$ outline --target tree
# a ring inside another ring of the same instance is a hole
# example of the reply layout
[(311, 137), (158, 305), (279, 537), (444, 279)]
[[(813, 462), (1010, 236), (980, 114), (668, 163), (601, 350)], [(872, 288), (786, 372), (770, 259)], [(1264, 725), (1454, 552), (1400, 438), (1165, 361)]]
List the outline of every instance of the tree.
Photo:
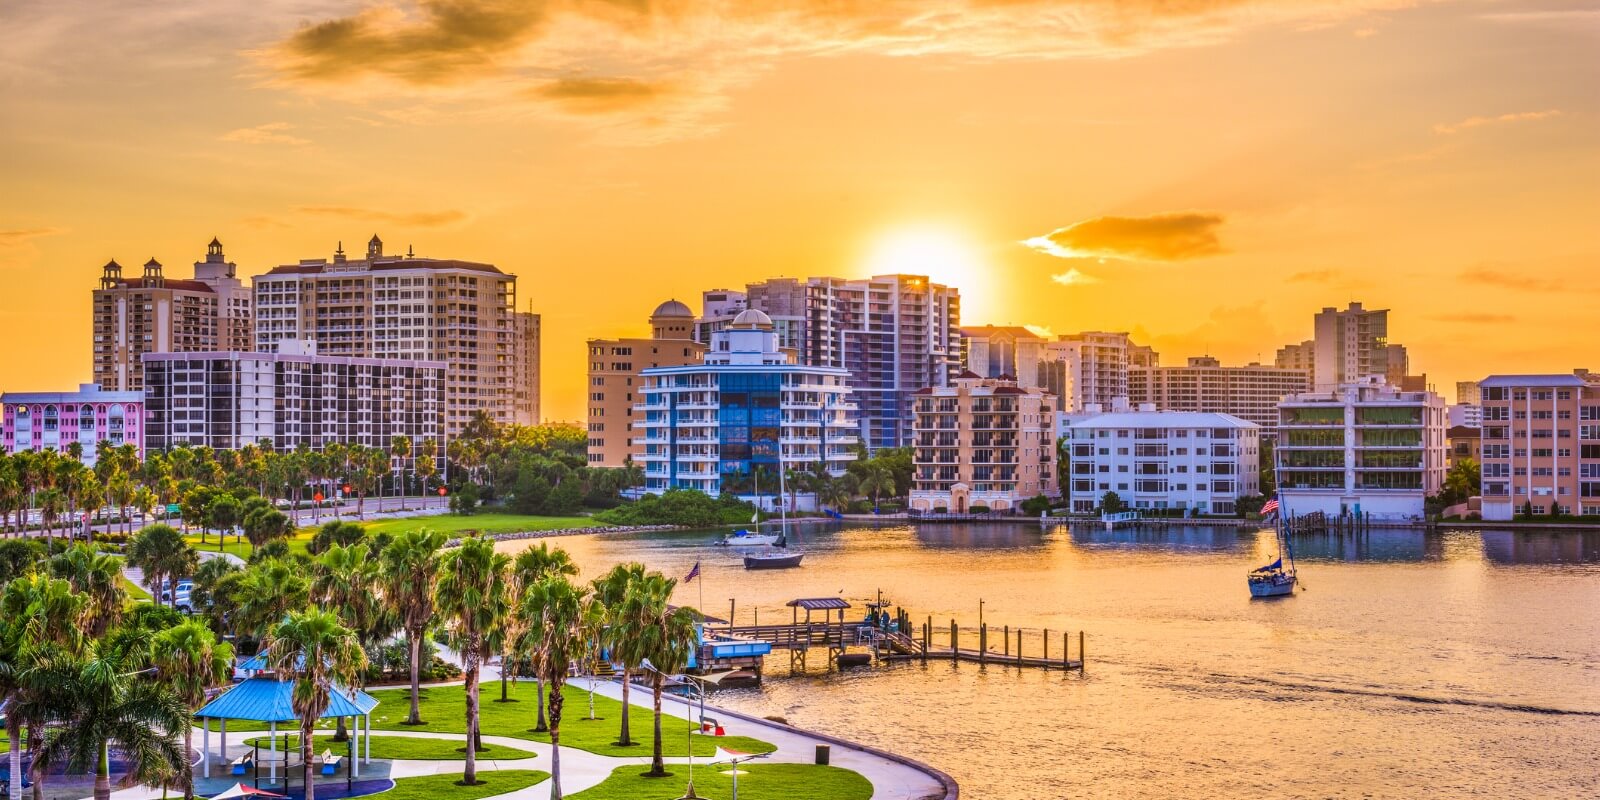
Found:
[(241, 505), (232, 495), (224, 493), (217, 493), (206, 505), (205, 513), (207, 524), (219, 531), (219, 552), (227, 534), (241, 521)]
[(505, 577), (511, 563), (510, 556), (496, 552), (492, 539), (473, 538), (464, 540), (459, 547), (445, 553), (440, 563), (440, 575), (435, 593), (435, 604), (463, 661), (466, 695), (467, 748), (462, 784), (476, 785), (476, 754), (479, 747), (479, 678), (482, 664), (492, 651), (503, 625), (507, 609)]
[[(227, 683), (233, 673), (233, 647), (225, 642), (218, 642), (209, 627), (191, 618), (178, 625), (156, 633), (151, 640), (151, 659), (161, 681), (192, 711), (205, 703), (207, 690)], [(185, 752), (192, 750), (193, 724), (183, 723)], [(194, 797), (193, 776), (185, 785), (185, 799), (190, 800)]]
[(116, 625), (122, 617), (127, 599), (121, 576), (122, 559), (116, 556), (99, 554), (90, 544), (79, 543), (50, 559), (50, 571), (54, 577), (66, 579), (74, 591), (86, 597), (83, 625), (85, 632), (91, 637), (99, 637)]
[(290, 535), (294, 525), (287, 515), (268, 505), (261, 505), (248, 509), (241, 522), (246, 537), (253, 548), (259, 548), (271, 542), (286, 538)]
[(1101, 497), (1101, 510), (1103, 514), (1111, 514), (1120, 513), (1126, 510), (1126, 504), (1118, 494), (1112, 491), (1108, 491)]
[[(514, 656), (527, 654), (530, 649), (536, 648), (538, 637), (543, 635), (542, 631), (526, 624), (528, 616), (519, 612), (527, 589), (551, 576), (576, 576), (579, 570), (565, 550), (553, 548), (542, 542), (519, 553), (512, 563), (508, 588), (508, 596), (511, 606), (507, 615), (507, 624), (502, 661), (502, 700), (507, 699), (505, 675)], [(541, 732), (547, 728), (543, 695), (544, 680), (542, 671), (535, 674), (539, 689), (537, 723), (534, 730)]]
[(304, 772), (305, 800), (314, 800), (315, 753), (313, 739), (316, 722), (328, 708), (334, 683), (350, 683), (365, 670), (366, 658), (354, 632), (342, 625), (332, 612), (314, 609), (292, 614), (273, 628), (267, 643), (268, 662), (280, 673), (294, 676), (292, 705), (300, 721), (299, 743)]
[[(410, 457), (412, 450), (412, 443), (409, 437), (402, 435), (394, 435), (391, 440), (389, 455), (393, 463), (392, 467), (395, 478), (395, 492), (397, 496), (404, 497), (403, 472), (405, 461)], [(401, 505), (404, 509), (403, 499)]]
[(42, 705), (25, 701), (42, 686), (31, 678), (36, 664), (74, 656), (83, 645), (84, 639), (79, 623), (86, 601), (82, 595), (74, 593), (67, 581), (29, 573), (7, 583), (0, 595), (0, 696), (6, 708), (5, 720), (9, 749), (10, 800), (20, 800), (22, 779), (22, 731), (26, 725), (31, 731), (40, 720), (31, 718), (29, 712)]
[[(186, 542), (176, 530), (167, 525), (158, 523), (143, 528), (130, 542), (127, 548), (126, 555), (128, 565), (143, 570), (146, 577), (146, 584), (151, 587), (155, 595), (155, 603), (160, 604), (162, 590), (175, 588), (175, 578), (193, 573), (198, 563), (198, 555), (193, 547)], [(175, 592), (171, 599), (175, 604), (176, 596)]]
[(52, 729), (36, 757), (40, 771), (62, 763), (70, 770), (94, 770), (94, 800), (109, 800), (111, 792), (109, 752), (111, 743), (116, 741), (126, 772), (124, 784), (165, 782), (174, 777), (187, 781), (191, 772), (186, 750), (179, 743), (178, 730), (190, 728), (189, 707), (162, 683), (148, 678), (150, 632), (140, 629), (123, 629), (106, 638), (93, 641), (84, 657), (43, 661), (32, 678), (45, 688), (37, 702), (54, 712), (47, 715)]
[(409, 653), (411, 682), (410, 709), (406, 725), (421, 725), (419, 702), (421, 644), (434, 615), (434, 591), (438, 581), (440, 552), (446, 539), (445, 533), (426, 529), (416, 529), (399, 533), (380, 553), (380, 578), (384, 600), (395, 614), (406, 633)]
[(593, 581), (594, 597), (603, 615), (601, 644), (610, 654), (611, 659), (621, 665), (621, 716), (618, 746), (632, 746), (629, 721), (631, 674), (640, 667), (643, 656), (640, 635), (643, 619), (630, 615), (640, 609), (629, 602), (636, 589), (645, 580), (645, 568), (642, 563), (615, 564), (608, 573)]
[(1481, 468), (1478, 462), (1471, 458), (1462, 458), (1455, 462), (1446, 473), (1440, 492), (1440, 498), (1444, 506), (1449, 506), (1467, 502), (1468, 499), (1481, 493)]
[(857, 488), (859, 492), (872, 496), (874, 508), (878, 507), (880, 494), (885, 492), (894, 493), (896, 484), (894, 474), (887, 466), (870, 464), (863, 472)]
[(332, 520), (321, 525), (307, 546), (307, 552), (313, 555), (319, 555), (336, 545), (347, 547), (362, 542), (366, 537), (366, 529), (359, 524)]
[(652, 572), (635, 589), (628, 603), (637, 607), (628, 614), (645, 622), (639, 632), (639, 648), (642, 654), (654, 667), (649, 670), (652, 689), (654, 728), (652, 768), (645, 776), (666, 777), (663, 755), (661, 702), (666, 676), (684, 669), (695, 640), (695, 625), (699, 617), (698, 612), (688, 607), (673, 608), (669, 602), (677, 580)]
[(550, 574), (527, 588), (525, 597), (518, 607), (526, 627), (539, 632), (536, 659), (540, 680), (549, 682), (550, 732), (552, 750), (550, 799), (561, 800), (560, 740), (564, 701), (563, 686), (574, 664), (581, 663), (588, 648), (587, 632), (593, 629), (593, 618), (599, 611), (583, 588), (575, 586), (562, 574)]
[(301, 569), (285, 561), (273, 559), (250, 565), (243, 572), (233, 592), (232, 599), (236, 607), (233, 617), (237, 631), (258, 636), (268, 632), (291, 613), (305, 609), (309, 603), (309, 584)]

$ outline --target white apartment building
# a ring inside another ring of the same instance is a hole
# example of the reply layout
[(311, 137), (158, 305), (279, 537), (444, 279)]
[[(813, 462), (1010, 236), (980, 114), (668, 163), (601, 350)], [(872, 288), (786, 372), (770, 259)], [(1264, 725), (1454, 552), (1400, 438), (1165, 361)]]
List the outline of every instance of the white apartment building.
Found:
[(1128, 373), (1129, 403), (1136, 407), (1148, 404), (1165, 411), (1187, 411), (1230, 414), (1255, 423), (1266, 437), (1274, 435), (1278, 420), (1278, 404), (1286, 396), (1310, 390), (1310, 377), (1307, 371), (1252, 363), (1242, 366), (1222, 366), (1217, 359), (1206, 356), (1189, 358), (1186, 366), (1130, 366)]
[(1069, 479), (1072, 507), (1075, 512), (1093, 512), (1107, 492), (1113, 492), (1133, 509), (1183, 509), (1198, 514), (1234, 515), (1238, 499), (1259, 494), (1259, 426), (1230, 414), (1154, 410), (1148, 406), (1139, 410), (1103, 413), (1073, 422), (1066, 432), (1070, 445)]
[(1438, 394), (1425, 391), (1405, 392), (1388, 385), (1380, 375), (1362, 381), (1344, 384), (1332, 390), (1308, 392), (1288, 397), (1281, 403), (1276, 455), (1279, 498), (1287, 513), (1301, 515), (1316, 512), (1332, 515), (1359, 513), (1375, 519), (1413, 519), (1424, 515), (1424, 498), (1438, 492), (1445, 476), (1447, 455), (1445, 402)]
[(284, 340), (313, 340), (322, 356), (435, 361), (445, 362), (445, 425), (453, 436), (480, 410), (501, 425), (526, 420), (538, 412), (538, 354), (529, 352), (538, 342), (537, 319), (516, 317), (516, 278), (489, 264), (457, 260), (385, 255), (382, 241), (374, 235), (363, 259), (348, 259), (340, 247), (332, 260), (311, 259), (277, 267), (252, 279), (256, 309), (255, 350), (271, 353)]
[(185, 444), (234, 451), (250, 443), (285, 453), (303, 445), (317, 451), (334, 442), (389, 449), (394, 436), (406, 436), (415, 444), (431, 439), (444, 451), (444, 394), (446, 367), (444, 362), (316, 355), (313, 343), (279, 342), (279, 352), (152, 353), (144, 356), (146, 424), (145, 445), (150, 452), (164, 452)]
[[(727, 492), (770, 509), (791, 498), (779, 492), (784, 470), (808, 471), (821, 462), (832, 476), (843, 475), (859, 440), (847, 370), (801, 365), (779, 347), (773, 323), (762, 311), (749, 308), (714, 335), (701, 365), (651, 367), (640, 372), (642, 401), (634, 407), (633, 428), (645, 474), (644, 492), (661, 493), (674, 488), (694, 489), (715, 497)], [(815, 495), (797, 491), (794, 498), (799, 511), (817, 508)]]

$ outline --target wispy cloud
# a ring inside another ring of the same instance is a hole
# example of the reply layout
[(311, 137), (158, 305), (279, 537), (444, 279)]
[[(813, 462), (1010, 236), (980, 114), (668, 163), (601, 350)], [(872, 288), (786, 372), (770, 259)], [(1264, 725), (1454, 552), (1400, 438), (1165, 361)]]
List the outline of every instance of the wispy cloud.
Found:
[(440, 227), (465, 220), (467, 215), (459, 210), (427, 211), (405, 211), (399, 212), (347, 206), (298, 206), (293, 210), (299, 213), (322, 216), (340, 217), (357, 220), (396, 224), (412, 227)]
[(1445, 135), (1453, 135), (1463, 131), (1486, 126), (1543, 120), (1559, 116), (1563, 113), (1559, 110), (1552, 109), (1541, 111), (1523, 112), (1502, 114), (1497, 116), (1474, 116), (1456, 122), (1436, 124), (1432, 129), (1437, 133)]
[(1064, 272), (1053, 274), (1051, 280), (1059, 284), (1067, 286), (1073, 286), (1098, 283), (1099, 279), (1074, 267)]
[(1467, 324), (1494, 324), (1507, 323), (1515, 321), (1515, 317), (1509, 314), (1470, 312), (1448, 313), (1428, 316), (1427, 319), (1440, 322)]
[(0, 229), (0, 247), (13, 247), (24, 243), (33, 239), (63, 234), (69, 231), (65, 228), (55, 227), (32, 227), (34, 228)]
[(1503, 289), (1507, 288), (1529, 291), (1560, 291), (1569, 288), (1560, 281), (1531, 274), (1486, 266), (1476, 266), (1463, 271), (1460, 276), (1464, 282), (1480, 284)]
[(1105, 216), (1083, 221), (1021, 242), (1026, 246), (1042, 253), (1062, 258), (1102, 258), (1147, 261), (1180, 261), (1225, 253), (1217, 233), (1224, 220), (1222, 215), (1214, 213), (1179, 212), (1142, 217)]
[(249, 144), (279, 144), (295, 146), (309, 144), (309, 140), (286, 133), (294, 128), (292, 124), (285, 122), (273, 122), (252, 127), (235, 129), (222, 134), (219, 139), (226, 142)]

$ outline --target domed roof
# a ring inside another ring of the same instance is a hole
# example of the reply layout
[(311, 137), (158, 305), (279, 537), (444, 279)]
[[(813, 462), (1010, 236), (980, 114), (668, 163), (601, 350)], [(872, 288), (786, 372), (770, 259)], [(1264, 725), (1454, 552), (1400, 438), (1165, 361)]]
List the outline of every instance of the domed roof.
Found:
[(773, 324), (771, 318), (765, 313), (757, 309), (747, 309), (736, 315), (730, 327), (743, 328), (770, 328)]
[(652, 313), (652, 317), (671, 317), (692, 318), (695, 316), (692, 310), (685, 304), (675, 299), (671, 299), (660, 304)]

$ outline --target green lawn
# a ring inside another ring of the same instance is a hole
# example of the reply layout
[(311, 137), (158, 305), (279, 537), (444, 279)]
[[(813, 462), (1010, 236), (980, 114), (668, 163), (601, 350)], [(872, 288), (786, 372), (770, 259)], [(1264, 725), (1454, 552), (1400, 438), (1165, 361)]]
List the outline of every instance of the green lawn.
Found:
[[(198, 534), (189, 535), (184, 538), (199, 551), (230, 553), (244, 560), (248, 561), (253, 548), (247, 539), (237, 539), (233, 536), (221, 537), (226, 540), (219, 545), (219, 537), (214, 533), (208, 533), (203, 544)], [(286, 540), (291, 553), (305, 552), (315, 529), (304, 529)]]
[[(371, 745), (372, 757), (379, 759), (460, 760), (465, 758), (464, 741), (373, 735)], [(536, 757), (535, 753), (505, 746), (490, 744), (477, 755), (481, 759), (497, 759), (510, 760)], [(298, 747), (298, 735), (279, 735), (278, 750), (289, 750)], [(326, 739), (319, 738), (315, 743), (318, 749), (327, 748), (337, 753), (343, 753), (344, 742), (336, 746)], [(257, 744), (266, 745), (268, 737), (255, 737), (247, 740), (245, 744)]]
[[(610, 756), (649, 756), (652, 751), (652, 715), (649, 709), (635, 706), (630, 712), (630, 732), (636, 744), (627, 748), (614, 745), (618, 737), (621, 707), (620, 701), (596, 694), (595, 705), (597, 720), (588, 721), (588, 693), (584, 688), (570, 684), (564, 687), (565, 711), (562, 729), (562, 745)], [(482, 733), (548, 742), (548, 734), (531, 732), (536, 720), (536, 686), (533, 682), (513, 683), (510, 696), (518, 702), (499, 703), (499, 683), (485, 683), (481, 689)], [(465, 691), (461, 686), (423, 688), (420, 708), (424, 724), (419, 729), (455, 733), (465, 733)], [(370, 691), (381, 702), (373, 721), (374, 729), (406, 730), (411, 728), (402, 724), (409, 710), (409, 687)], [(718, 746), (754, 753), (772, 752), (775, 746), (757, 739), (734, 736), (718, 737), (694, 736), (694, 754), (710, 757)], [(663, 715), (663, 755), (686, 756), (691, 725), (685, 718)]]
[(600, 525), (593, 518), (582, 516), (563, 517), (547, 516), (534, 516), (495, 512), (497, 513), (480, 513), (468, 516), (449, 514), (423, 517), (381, 520), (365, 524), (370, 533), (386, 532), (392, 534), (423, 527), (455, 534), (476, 531), (490, 533), (502, 533), (592, 527)]
[(478, 783), (472, 786), (459, 786), (460, 775), (455, 773), (396, 779), (394, 788), (377, 795), (385, 800), (470, 800), (509, 793), (540, 783), (549, 777), (548, 773), (535, 770), (480, 770), (477, 775)]
[(121, 584), (125, 591), (129, 602), (150, 601), (151, 597), (150, 593), (144, 588), (124, 576), (120, 578)]
[[(867, 800), (873, 795), (873, 787), (867, 779), (855, 772), (836, 767), (804, 764), (764, 764), (757, 762), (742, 765), (739, 777), (739, 797), (745, 800), (789, 800), (794, 797), (809, 800)], [(668, 767), (674, 774), (669, 778), (645, 778), (639, 765), (619, 767), (603, 782), (582, 792), (567, 796), (573, 800), (656, 800), (681, 794), (687, 777), (687, 765), (673, 764)], [(728, 767), (697, 764), (694, 774), (694, 786), (698, 795), (709, 800), (728, 800), (732, 795), (732, 777), (721, 773)]]

